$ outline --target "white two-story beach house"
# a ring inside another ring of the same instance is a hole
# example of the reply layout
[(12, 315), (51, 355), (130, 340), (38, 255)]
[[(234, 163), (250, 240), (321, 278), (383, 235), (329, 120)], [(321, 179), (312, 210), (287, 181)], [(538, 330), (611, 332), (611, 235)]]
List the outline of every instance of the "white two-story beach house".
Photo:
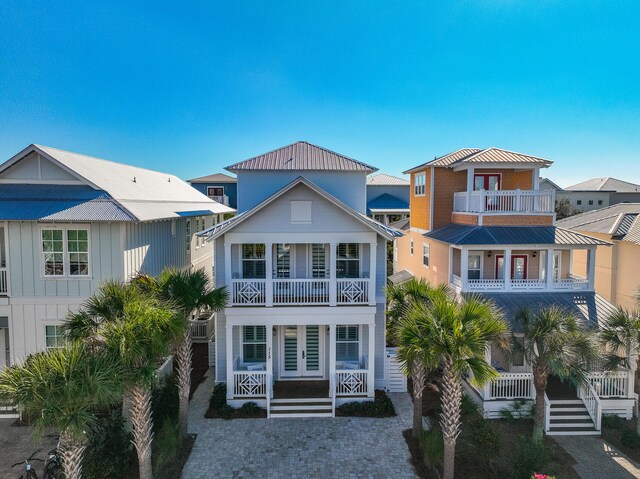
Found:
[(266, 408), (270, 416), (334, 415), (336, 404), (373, 398), (375, 388), (384, 388), (386, 245), (398, 232), (366, 217), (366, 176), (376, 168), (306, 142), (299, 142), (230, 166), (226, 169), (238, 176), (238, 215), (201, 233), (215, 248), (215, 281), (217, 287), (226, 285), (230, 293), (230, 305), (216, 319), (216, 381), (227, 385), (227, 401), (236, 407), (251, 400)]

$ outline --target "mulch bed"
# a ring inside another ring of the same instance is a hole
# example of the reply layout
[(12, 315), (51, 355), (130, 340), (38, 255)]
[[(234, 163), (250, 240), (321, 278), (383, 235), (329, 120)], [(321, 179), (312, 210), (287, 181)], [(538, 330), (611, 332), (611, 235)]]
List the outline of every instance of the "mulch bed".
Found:
[[(397, 416), (392, 404), (389, 408), (385, 407), (375, 406), (381, 402), (390, 403), (388, 396), (384, 390), (375, 390), (375, 397), (374, 401), (366, 401), (366, 404), (361, 404), (357, 406), (352, 405), (348, 410), (344, 410), (344, 406), (348, 406), (348, 404), (336, 408), (335, 413), (335, 417), (371, 417), (380, 418), (393, 417)], [(372, 414), (372, 409), (374, 410)]]
[(256, 414), (248, 414), (239, 408), (237, 409), (232, 409), (227, 411), (217, 410), (209, 408), (205, 414), (205, 418), (219, 419), (223, 419), (227, 420), (236, 419), (267, 418), (267, 411), (260, 408)]

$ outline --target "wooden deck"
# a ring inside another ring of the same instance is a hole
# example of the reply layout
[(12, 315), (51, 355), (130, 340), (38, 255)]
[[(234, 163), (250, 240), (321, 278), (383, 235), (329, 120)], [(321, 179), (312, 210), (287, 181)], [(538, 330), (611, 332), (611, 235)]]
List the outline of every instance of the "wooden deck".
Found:
[(289, 380), (287, 381), (276, 381), (273, 388), (274, 399), (313, 398), (329, 398), (329, 381), (319, 380)]

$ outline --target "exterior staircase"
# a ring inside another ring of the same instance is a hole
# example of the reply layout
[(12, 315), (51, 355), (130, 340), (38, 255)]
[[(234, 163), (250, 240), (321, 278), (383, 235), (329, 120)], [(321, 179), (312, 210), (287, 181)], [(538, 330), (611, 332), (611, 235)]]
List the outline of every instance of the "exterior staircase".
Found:
[(272, 399), (270, 402), (270, 418), (289, 418), (312, 417), (334, 417), (332, 398), (324, 398), (304, 398)]
[(600, 431), (597, 431), (593, 422), (582, 400), (577, 399), (562, 399), (550, 400), (550, 426), (547, 435), (601, 435)]

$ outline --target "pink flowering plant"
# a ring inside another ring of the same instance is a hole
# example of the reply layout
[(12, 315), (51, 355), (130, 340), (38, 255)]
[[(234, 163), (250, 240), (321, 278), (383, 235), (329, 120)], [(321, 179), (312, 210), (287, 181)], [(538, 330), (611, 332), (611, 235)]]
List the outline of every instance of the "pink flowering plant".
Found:
[(541, 473), (534, 473), (531, 479), (555, 479), (555, 476), (552, 476)]

